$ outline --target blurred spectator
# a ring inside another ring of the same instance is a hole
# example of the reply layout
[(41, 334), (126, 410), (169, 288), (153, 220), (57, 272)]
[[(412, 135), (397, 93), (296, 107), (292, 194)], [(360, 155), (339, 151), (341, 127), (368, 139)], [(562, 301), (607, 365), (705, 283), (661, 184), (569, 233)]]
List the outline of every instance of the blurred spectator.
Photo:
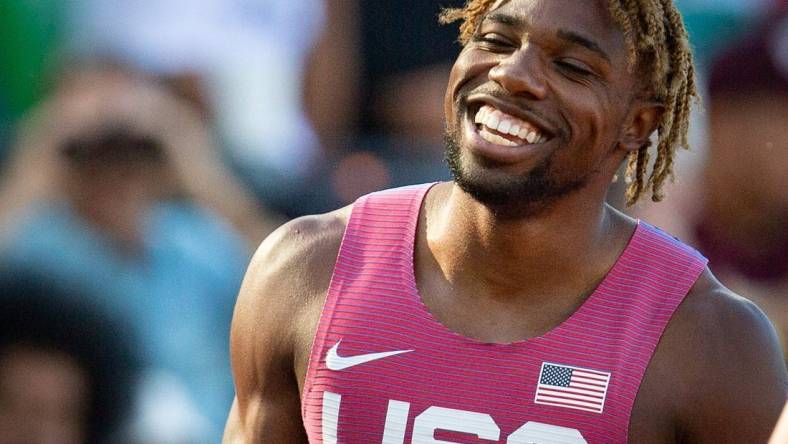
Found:
[(784, 223), (788, 218), (788, 201), (782, 188), (788, 165), (788, 135), (784, 117), (788, 114), (788, 0), (749, 5), (764, 7), (760, 21), (714, 57), (705, 76), (707, 93), (703, 97), (706, 110), (708, 140), (693, 141), (693, 151), (683, 154), (677, 165), (677, 182), (669, 187), (667, 201), (654, 205), (644, 204), (633, 209), (636, 216), (647, 218), (697, 247), (710, 258), (710, 266), (725, 285), (755, 301), (770, 317), (780, 333), (784, 347), (788, 346), (788, 242)]
[(443, 162), (444, 148), (443, 139), (444, 133), (443, 102), (450, 69), (461, 47), (457, 40), (456, 26), (443, 26), (437, 21), (442, 8), (462, 6), (463, 1), (411, 0), (392, 2), (381, 0), (362, 1), (361, 14), (362, 28), (362, 84), (364, 96), (361, 107), (361, 147), (377, 153), (389, 169), (390, 187), (449, 178), (447, 168)]
[(87, 298), (59, 288), (38, 276), (4, 270), (0, 274), (0, 444), (75, 444), (124, 442), (121, 436), (132, 412), (133, 392), (138, 364), (134, 355), (134, 342), (129, 331), (98, 308), (87, 303)]
[[(312, 187), (321, 191), (314, 196), (319, 200), (318, 210), (325, 210), (350, 203), (362, 194), (389, 187), (449, 178), (448, 172), (443, 162), (443, 117), (442, 104), (451, 63), (460, 49), (456, 28), (441, 26), (437, 20), (442, 6), (459, 6), (463, 1), (406, 0), (395, 2), (380, 0), (328, 0), (326, 31), (315, 53), (316, 64), (310, 72), (308, 101), (322, 138), (329, 143), (328, 162), (319, 166)], [(358, 79), (352, 83), (330, 80), (329, 88), (317, 88), (338, 75), (329, 73), (333, 69), (345, 78)], [(329, 50), (338, 40), (342, 45), (342, 51)], [(310, 96), (322, 90), (333, 91), (315, 98)], [(327, 54), (335, 57), (330, 64), (323, 59)], [(345, 108), (336, 109), (339, 103)]]
[(196, 3), (183, 0), (79, 0), (69, 3), (69, 49), (77, 54), (118, 60), (169, 81), (213, 118), (235, 165), (268, 203), (289, 216), (325, 211), (374, 189), (448, 177), (443, 162), (441, 105), (450, 62), (458, 51), (455, 28), (441, 27), (436, 20), (442, 6), (456, 6), (463, 0), (398, 2), (345, 0), (211, 0)]
[[(111, 58), (157, 77), (168, 79), (184, 93), (203, 105), (213, 120), (233, 161), (256, 187), (266, 201), (285, 209), (299, 205), (298, 197), (305, 192), (304, 182), (322, 158), (322, 149), (304, 107), (304, 84), (310, 55), (323, 29), (325, 11), (324, 0), (111, 0), (77, 0), (69, 2), (68, 49), (81, 57)], [(343, 0), (337, 2), (343, 8)]]
[(745, 40), (727, 50), (713, 63), (709, 79), (709, 94), (710, 140), (708, 158), (701, 177), (704, 199), (697, 223), (698, 244), (710, 260), (710, 264), (724, 282), (740, 293), (752, 297), (765, 309), (782, 333), (783, 341), (788, 340), (788, 229), (788, 195), (785, 191), (785, 181), (788, 170), (788, 127), (785, 120), (788, 115), (788, 2), (780, 14), (770, 17)]
[[(186, 436), (182, 442), (217, 442), (232, 394), (228, 357), (228, 333), (232, 307), (251, 249), (274, 225), (260, 216), (252, 200), (224, 169), (199, 115), (156, 85), (119, 69), (103, 69), (72, 72), (51, 98), (26, 121), (0, 193), (0, 229), (3, 255), (11, 262), (37, 268), (57, 280), (87, 288), (120, 315), (130, 319), (140, 335), (148, 370), (148, 388), (140, 401), (149, 408), (141, 417), (141, 428), (157, 432), (157, 436), (141, 438), (141, 442), (172, 442), (168, 436)], [(237, 233), (245, 233), (246, 243)]]
[(443, 114), (443, 99), (450, 69), (461, 47), (457, 42), (457, 30), (455, 26), (441, 26), (437, 19), (443, 7), (461, 6), (463, 1), (415, 0), (405, 0), (394, 2), (383, 0), (365, 0), (360, 3), (361, 22), (362, 88), (364, 92), (361, 107), (361, 134), (372, 137), (384, 135), (412, 143), (416, 140), (442, 146), (444, 129)]
[(128, 129), (161, 145), (158, 169), (151, 173), (158, 176), (157, 186), (153, 187), (158, 198), (193, 201), (212, 210), (234, 226), (245, 238), (250, 248), (255, 248), (264, 237), (277, 226), (281, 219), (265, 212), (225, 166), (207, 125), (193, 108), (150, 80), (121, 66), (97, 65), (66, 72), (54, 94), (20, 125), (13, 155), (3, 177), (5, 184), (0, 191), (0, 226), (41, 200), (74, 196), (62, 187), (67, 171), (64, 166), (74, 164), (63, 161), (69, 159), (65, 145), (81, 137), (92, 137), (109, 128)]

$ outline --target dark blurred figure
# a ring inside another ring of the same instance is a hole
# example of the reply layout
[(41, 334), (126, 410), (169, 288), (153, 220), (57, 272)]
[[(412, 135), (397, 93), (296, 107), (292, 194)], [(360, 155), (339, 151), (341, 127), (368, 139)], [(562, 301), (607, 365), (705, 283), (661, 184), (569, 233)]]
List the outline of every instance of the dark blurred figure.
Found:
[(315, 201), (309, 212), (323, 212), (351, 202), (363, 194), (388, 187), (450, 178), (443, 161), (443, 95), (451, 64), (461, 47), (456, 41), (455, 28), (439, 25), (438, 16), (443, 7), (460, 6), (463, 0), (404, 0), (395, 2), (383, 0), (328, 0), (326, 29), (314, 53), (306, 91), (310, 115), (327, 150), (328, 162), (318, 166), (308, 198)]
[(722, 280), (736, 291), (753, 298), (768, 314), (781, 332), (784, 346), (788, 337), (788, 196), (784, 188), (788, 171), (788, 31), (788, 2), (784, 2), (777, 13), (771, 16), (744, 41), (726, 51), (714, 62), (710, 73), (708, 105), (710, 122), (710, 141), (708, 158), (702, 177), (704, 200), (696, 230), (699, 245)]
[(384, 135), (412, 143), (418, 141), (442, 146), (444, 129), (443, 112), (443, 95), (451, 66), (461, 48), (456, 39), (456, 30), (452, 27), (439, 25), (438, 16), (443, 7), (456, 7), (462, 5), (462, 1), (408, 0), (393, 2), (385, 0), (364, 0), (360, 7), (361, 18), (362, 88), (365, 93), (362, 98), (361, 133), (367, 136), (379, 136)]
[(122, 434), (131, 413), (136, 372), (138, 367), (129, 331), (106, 314), (85, 302), (87, 298), (59, 288), (34, 275), (0, 270), (0, 444), (67, 444), (123, 442)]

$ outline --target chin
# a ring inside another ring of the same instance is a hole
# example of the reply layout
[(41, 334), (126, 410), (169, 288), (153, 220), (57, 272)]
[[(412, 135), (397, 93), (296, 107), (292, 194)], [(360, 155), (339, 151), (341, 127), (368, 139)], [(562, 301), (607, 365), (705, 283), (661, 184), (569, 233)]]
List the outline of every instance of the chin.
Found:
[(536, 216), (546, 211), (562, 198), (584, 187), (587, 181), (585, 177), (566, 180), (561, 180), (554, 175), (553, 156), (548, 156), (529, 171), (517, 174), (506, 172), (493, 166), (480, 165), (463, 154), (458, 137), (448, 132), (445, 135), (445, 156), (455, 183), (475, 200), (488, 208), (497, 216), (504, 219), (519, 219)]

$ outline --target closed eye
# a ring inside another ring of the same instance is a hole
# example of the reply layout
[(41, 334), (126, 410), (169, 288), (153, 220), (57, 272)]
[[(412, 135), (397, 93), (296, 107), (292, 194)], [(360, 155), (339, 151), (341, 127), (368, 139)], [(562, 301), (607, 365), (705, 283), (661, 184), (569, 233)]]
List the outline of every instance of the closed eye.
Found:
[(496, 33), (487, 33), (483, 34), (478, 34), (473, 36), (472, 40), (477, 43), (481, 44), (482, 47), (493, 50), (497, 50), (506, 49), (512, 47), (512, 44), (502, 36)]
[(560, 60), (555, 62), (558, 67), (569, 74), (577, 76), (588, 77), (596, 75), (591, 71), (575, 63)]

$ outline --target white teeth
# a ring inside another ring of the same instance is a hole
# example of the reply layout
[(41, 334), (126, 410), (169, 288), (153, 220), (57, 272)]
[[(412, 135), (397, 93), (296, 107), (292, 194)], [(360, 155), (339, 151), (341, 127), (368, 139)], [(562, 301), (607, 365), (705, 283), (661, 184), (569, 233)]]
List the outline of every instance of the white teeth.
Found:
[(494, 110), (494, 109), (490, 107), (485, 105), (485, 106), (481, 107), (479, 111), (477, 113), (475, 119), (475, 123), (484, 124), (487, 120)]
[(491, 133), (485, 129), (481, 129), (483, 130), (479, 133), (482, 138), (488, 142), (498, 145), (514, 147), (519, 146), (519, 144), (515, 142), (509, 140), (496, 134)]
[(475, 117), (474, 122), (478, 124), (482, 124), (484, 121), (484, 107), (482, 107), (477, 113)]
[(493, 129), (497, 130), (498, 126), (500, 123), (500, 118), (494, 113), (490, 114), (486, 119), (485, 125), (490, 128)]
[[(481, 134), (486, 141), (500, 145), (509, 146), (519, 146), (527, 143), (529, 144), (542, 143), (547, 141), (547, 137), (534, 128), (532, 125), (517, 118), (504, 113), (489, 105), (484, 105), (479, 109), (474, 118), (475, 124), (480, 124), (489, 129), (482, 128)], [(494, 130), (502, 134), (506, 134), (520, 138), (522, 142), (515, 142), (500, 136), (489, 131)]]

